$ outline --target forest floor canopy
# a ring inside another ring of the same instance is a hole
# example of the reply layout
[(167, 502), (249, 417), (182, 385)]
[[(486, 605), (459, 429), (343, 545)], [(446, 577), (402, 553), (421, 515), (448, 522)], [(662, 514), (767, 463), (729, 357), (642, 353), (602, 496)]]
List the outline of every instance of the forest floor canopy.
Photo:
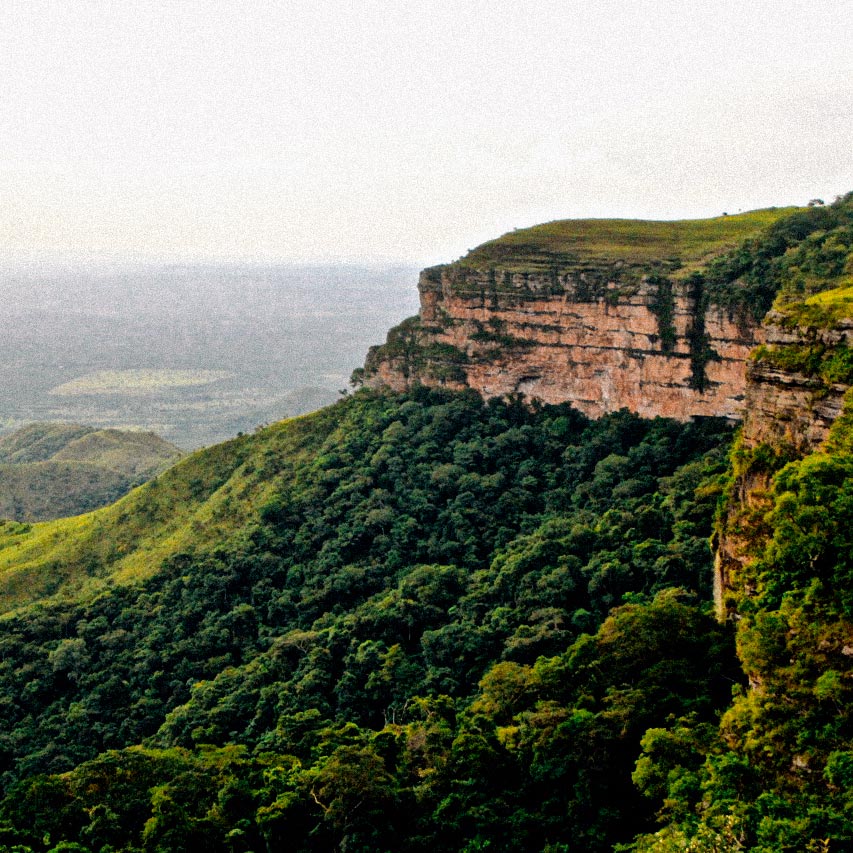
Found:
[[(630, 780), (645, 731), (680, 719), (711, 727), (739, 678), (731, 637), (706, 614), (712, 568), (707, 544), (732, 430), (725, 422), (644, 421), (624, 411), (592, 423), (567, 406), (538, 407), (420, 389), (404, 397), (364, 391), (324, 411), (231, 443), (232, 472), (219, 470), (218, 482), (239, 476), (244, 522), (216, 543), (185, 544), (144, 581), (29, 606), (0, 622), (0, 694), (5, 723), (0, 748), (5, 788), (1, 842), (41, 851), (71, 841), (90, 850), (269, 849), (321, 850), (524, 849), (605, 849), (654, 828), (654, 806)], [(155, 492), (169, 494), (169, 481), (212, 464), (204, 450), (163, 476)]]

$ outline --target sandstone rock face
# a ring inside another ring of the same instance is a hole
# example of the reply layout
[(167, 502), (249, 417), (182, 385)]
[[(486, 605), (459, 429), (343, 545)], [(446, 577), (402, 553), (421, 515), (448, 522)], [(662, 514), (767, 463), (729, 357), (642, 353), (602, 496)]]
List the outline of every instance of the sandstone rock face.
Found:
[(721, 416), (740, 420), (745, 404), (747, 355), (761, 339), (761, 330), (753, 324), (740, 323), (717, 306), (708, 306), (698, 315), (699, 296), (685, 283), (646, 275), (625, 285), (615, 270), (592, 278), (588, 272), (545, 273), (467, 270), (463, 276), (451, 265), (423, 271), (419, 284), (421, 307), (419, 317), (406, 331), (394, 330), (385, 346), (371, 350), (366, 366), (367, 383), (404, 391), (415, 383), (456, 388), (471, 387), (487, 398), (518, 393), (546, 403), (569, 402), (593, 418), (625, 407), (645, 417), (664, 416), (684, 421), (694, 416)]
[[(764, 446), (786, 458), (801, 457), (817, 449), (827, 439), (832, 424), (841, 413), (849, 384), (825, 383), (820, 377), (773, 366), (773, 359), (758, 359), (747, 364), (746, 411), (741, 438), (742, 447), (747, 454)], [(748, 569), (766, 535), (760, 519), (771, 509), (771, 472), (755, 466), (748, 466), (736, 477), (734, 494), (721, 525), (715, 536), (715, 569), (714, 592), (718, 615), (723, 620), (730, 615), (731, 606), (726, 601), (726, 593), (737, 584), (747, 596), (751, 593)], [(828, 352), (840, 345), (853, 346), (853, 321), (845, 320), (828, 329), (802, 328), (785, 328), (781, 323), (781, 316), (771, 312), (765, 320), (764, 336), (768, 349), (789, 348), (825, 348)]]
[[(697, 416), (720, 416), (744, 421), (741, 443), (746, 454), (765, 445), (785, 459), (801, 456), (820, 446), (840, 412), (849, 385), (829, 384), (817, 376), (779, 367), (779, 359), (749, 357), (760, 343), (769, 352), (811, 347), (829, 351), (843, 343), (853, 349), (853, 321), (843, 321), (829, 329), (786, 328), (780, 315), (769, 314), (763, 326), (745, 322), (703, 299), (687, 280), (650, 273), (621, 277), (619, 269), (576, 270), (564, 273), (460, 270), (452, 265), (423, 271), (419, 284), (421, 307), (419, 316), (390, 332), (387, 345), (371, 349), (365, 367), (366, 383), (404, 391), (416, 384), (473, 389), (485, 397), (519, 394), (548, 403), (567, 402), (594, 418), (625, 407), (645, 417), (661, 416), (684, 420)], [(749, 566), (762, 539), (761, 519), (770, 507), (771, 470), (749, 465), (737, 474), (733, 498), (717, 532), (715, 546), (715, 598), (721, 619), (730, 615), (726, 596), (735, 583), (749, 596)]]
[[(748, 363), (747, 369), (747, 414), (743, 431), (743, 443), (748, 449), (763, 444), (788, 448), (799, 456), (813, 451), (827, 438), (831, 425), (841, 412), (844, 396), (850, 386), (845, 384), (827, 384), (815, 377), (773, 367), (762, 361)], [(822, 345), (831, 350), (841, 344), (853, 347), (853, 321), (843, 321), (831, 329), (787, 329), (779, 324), (779, 316), (771, 312), (766, 319), (764, 337), (768, 347), (812, 346)]]

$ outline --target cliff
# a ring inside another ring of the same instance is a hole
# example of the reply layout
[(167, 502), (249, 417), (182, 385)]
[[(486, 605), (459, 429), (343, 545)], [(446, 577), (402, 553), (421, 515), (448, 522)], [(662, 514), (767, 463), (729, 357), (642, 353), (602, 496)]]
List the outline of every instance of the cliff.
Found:
[(763, 332), (764, 344), (752, 354), (746, 368), (747, 390), (746, 397), (748, 414), (745, 420), (742, 438), (744, 445), (751, 448), (765, 444), (798, 456), (813, 451), (827, 439), (830, 428), (841, 413), (850, 378), (842, 363), (853, 340), (853, 320), (845, 319), (833, 328), (789, 326), (783, 313), (771, 312), (765, 322)]
[(485, 397), (519, 394), (548, 403), (569, 401), (592, 418), (624, 407), (647, 417), (662, 416), (685, 420), (695, 416), (741, 417), (746, 393), (745, 363), (751, 350), (763, 340), (761, 326), (743, 304), (715, 298), (701, 273), (709, 263), (770, 226), (790, 210), (771, 210), (715, 219), (677, 222), (582, 220), (551, 223), (511, 234), (480, 247), (456, 263), (424, 270), (419, 280), (420, 314), (390, 331), (386, 345), (372, 348), (365, 363), (365, 382), (403, 391), (415, 384), (474, 389)]
[(758, 340), (756, 325), (737, 321), (715, 305), (698, 314), (696, 295), (687, 284), (645, 276), (626, 293), (615, 274), (596, 292), (588, 292), (585, 276), (569, 272), (550, 277), (533, 274), (503, 274), (503, 287), (497, 290), (491, 273), (467, 274), (460, 285), (455, 268), (425, 271), (420, 280), (421, 311), (419, 320), (396, 331), (385, 347), (371, 352), (367, 362), (370, 384), (384, 384), (396, 390), (406, 390), (415, 383), (473, 388), (486, 397), (520, 394), (549, 403), (569, 401), (592, 418), (626, 407), (648, 418), (657, 415), (685, 420), (694, 415), (740, 416), (745, 392), (744, 362)]
[(784, 489), (776, 476), (788, 463), (815, 453), (816, 457), (832, 452), (833, 434), (846, 435), (850, 425), (840, 419), (853, 385), (853, 194), (838, 199), (832, 206), (802, 214), (785, 245), (776, 248), (772, 262), (763, 265), (762, 275), (773, 280), (777, 292), (773, 309), (765, 315), (762, 344), (751, 355), (746, 367), (746, 417), (733, 458), (729, 493), (717, 524), (715, 593), (720, 616), (735, 614), (745, 599), (754, 597), (762, 587), (761, 570), (762, 555), (772, 533), (776, 510)]
[(770, 534), (765, 517), (772, 504), (773, 475), (787, 463), (820, 447), (840, 413), (853, 379), (853, 202), (847, 195), (828, 207), (757, 211), (739, 216), (682, 222), (564, 221), (512, 233), (477, 248), (455, 263), (426, 270), (420, 276), (420, 314), (391, 330), (385, 345), (371, 349), (363, 371), (366, 383), (404, 391), (416, 384), (474, 389), (486, 398), (518, 394), (547, 403), (568, 402), (593, 418), (625, 407), (645, 417), (664, 416), (684, 421), (702, 415), (746, 420), (734, 456), (728, 497), (716, 531), (715, 595), (720, 615), (730, 614), (756, 589), (752, 566)]
[[(733, 477), (729, 496), (715, 536), (715, 600), (720, 617), (733, 614), (742, 598), (754, 595), (758, 585), (753, 568), (770, 534), (767, 518), (774, 505), (774, 475), (788, 462), (825, 448), (833, 425), (841, 415), (853, 381), (853, 319), (847, 317), (823, 318), (824, 325), (808, 324), (797, 305), (791, 310), (769, 312), (762, 331), (765, 342), (751, 356), (746, 369), (746, 415), (733, 462)], [(814, 301), (824, 301), (838, 292), (831, 292)]]

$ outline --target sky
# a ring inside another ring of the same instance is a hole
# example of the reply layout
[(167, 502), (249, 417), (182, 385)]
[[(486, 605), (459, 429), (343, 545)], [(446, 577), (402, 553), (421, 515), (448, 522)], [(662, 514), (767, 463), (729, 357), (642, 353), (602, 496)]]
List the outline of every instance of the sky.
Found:
[(525, 0), (333, 0), (108, 2), (104, 0), (4, 0), (0, 7), (0, 250), (6, 260), (34, 257), (385, 263), (449, 262), (479, 243), (511, 230), (549, 220), (580, 217), (683, 218), (825, 199), (853, 190), (853, 4), (833, 0), (706, 0)]

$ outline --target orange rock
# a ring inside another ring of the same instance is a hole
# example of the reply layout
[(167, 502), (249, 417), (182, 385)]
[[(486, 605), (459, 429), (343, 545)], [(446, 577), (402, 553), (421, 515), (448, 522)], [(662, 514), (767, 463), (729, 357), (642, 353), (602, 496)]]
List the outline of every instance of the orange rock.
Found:
[[(715, 305), (705, 313), (705, 330), (713, 356), (705, 366), (706, 381), (700, 390), (693, 379), (688, 336), (695, 321), (692, 301), (685, 286), (674, 285), (672, 320), (675, 341), (669, 352), (663, 351), (658, 318), (651, 307), (657, 289), (645, 279), (629, 289), (610, 281), (593, 296), (584, 292), (583, 273), (567, 273), (556, 282), (547, 274), (511, 275), (497, 288), (495, 281), (504, 274), (467, 272), (462, 283), (453, 267), (424, 271), (419, 284), (421, 303), (417, 353), (410, 357), (388, 348), (376, 348), (367, 359), (367, 383), (403, 391), (417, 383), (455, 388), (471, 387), (487, 398), (519, 393), (546, 403), (569, 402), (593, 418), (625, 407), (645, 417), (663, 416), (685, 421), (694, 416), (722, 416), (740, 420), (744, 408), (747, 356), (761, 338), (760, 329), (737, 324)], [(438, 345), (449, 345), (460, 355), (455, 359), (429, 354)]]

